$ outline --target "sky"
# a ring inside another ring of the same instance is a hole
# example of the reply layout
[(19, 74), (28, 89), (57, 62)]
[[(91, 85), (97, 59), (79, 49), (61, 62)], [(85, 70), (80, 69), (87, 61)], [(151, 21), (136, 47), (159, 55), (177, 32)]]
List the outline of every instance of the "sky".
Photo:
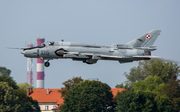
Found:
[[(130, 0), (132, 1), (124, 0), (27, 0), (29, 1), (21, 0), (0, 0), (0, 66), (7, 67), (5, 68), (12, 70), (11, 75), (17, 83), (22, 83), (27, 82), (27, 58), (22, 55), (21, 50), (7, 49), (7, 47), (25, 48), (29, 44), (37, 45), (37, 37), (45, 38), (45, 41), (61, 41), (62, 39), (66, 42), (75, 42), (100, 45), (110, 45), (111, 43), (124, 44), (154, 29), (162, 31), (154, 45), (157, 46), (157, 50), (152, 52), (152, 54), (167, 59), (179, 61), (180, 52), (179, 50), (180, 46), (179, 44), (180, 40), (179, 36), (180, 28), (180, 13), (179, 0), (153, 0), (149, 1), (145, 0)], [(116, 61), (99, 61), (95, 64), (90, 65), (77, 61), (73, 61), (70, 59), (55, 59), (50, 61), (51, 66), (45, 69), (45, 88), (58, 88), (65, 87), (61, 84), (67, 80), (72, 78), (81, 76), (83, 79), (98, 78), (100, 82), (107, 83), (111, 88), (115, 88), (116, 85), (125, 82), (126, 78), (123, 74), (125, 72), (129, 73), (131, 68), (139, 66), (137, 61), (131, 63), (121, 64)], [(33, 59), (33, 84), (36, 88), (36, 63), (37, 59)]]

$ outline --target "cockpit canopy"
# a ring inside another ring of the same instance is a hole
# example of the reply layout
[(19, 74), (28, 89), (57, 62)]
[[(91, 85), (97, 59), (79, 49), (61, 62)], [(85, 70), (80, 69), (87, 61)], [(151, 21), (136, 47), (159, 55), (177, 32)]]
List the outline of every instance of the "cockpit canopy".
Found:
[(54, 44), (54, 42), (49, 42), (49, 46), (53, 46)]
[(54, 42), (45, 42), (43, 43), (37, 47), (42, 48), (48, 46), (53, 46), (54, 44)]
[(46, 45), (47, 44), (43, 43), (38, 46), (38, 47), (42, 48), (46, 46)]

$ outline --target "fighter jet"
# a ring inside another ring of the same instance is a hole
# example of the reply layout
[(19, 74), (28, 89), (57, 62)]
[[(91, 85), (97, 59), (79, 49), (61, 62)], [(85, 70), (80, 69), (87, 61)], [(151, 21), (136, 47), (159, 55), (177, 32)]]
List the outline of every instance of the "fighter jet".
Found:
[(39, 58), (43, 60), (48, 60), (44, 63), (45, 67), (49, 67), (50, 65), (49, 60), (56, 59), (67, 59), (69, 58), (75, 61), (81, 61), (88, 64), (93, 64), (97, 63), (98, 60), (110, 60), (119, 61), (120, 63), (124, 63), (142, 60), (149, 60), (152, 58), (158, 58), (158, 56), (151, 56), (151, 51), (152, 51), (156, 50), (156, 46), (153, 46), (153, 45), (157, 38), (160, 34), (161, 30), (152, 30), (136, 39), (129, 42), (125, 44), (111, 44), (108, 46), (94, 45), (79, 43), (69, 42), (59, 41), (55, 41), (45, 42), (38, 46), (30, 48), (27, 48), (23, 49), (23, 52), (20, 52), (26, 57), (35, 58)]

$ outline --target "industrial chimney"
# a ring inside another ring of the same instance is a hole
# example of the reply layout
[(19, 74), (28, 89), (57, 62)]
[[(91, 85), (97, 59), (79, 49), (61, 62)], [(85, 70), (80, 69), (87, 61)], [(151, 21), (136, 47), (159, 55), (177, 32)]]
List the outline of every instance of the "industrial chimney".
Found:
[[(37, 58), (37, 88), (42, 88), (43, 90), (44, 86), (44, 60), (42, 60), (39, 58)], [(44, 42), (46, 40), (43, 38), (38, 37), (37, 40), (37, 46), (38, 46)]]

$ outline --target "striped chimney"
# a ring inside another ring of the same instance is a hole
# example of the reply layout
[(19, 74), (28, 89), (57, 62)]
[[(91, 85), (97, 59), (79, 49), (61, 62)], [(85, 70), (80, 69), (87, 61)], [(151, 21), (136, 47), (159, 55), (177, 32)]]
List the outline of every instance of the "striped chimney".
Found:
[[(44, 75), (45, 77), (44, 72), (44, 60), (42, 60), (39, 58), (37, 58), (37, 88), (44, 88)], [(38, 37), (37, 40), (37, 46), (38, 46), (44, 42), (46, 40), (43, 38)]]

